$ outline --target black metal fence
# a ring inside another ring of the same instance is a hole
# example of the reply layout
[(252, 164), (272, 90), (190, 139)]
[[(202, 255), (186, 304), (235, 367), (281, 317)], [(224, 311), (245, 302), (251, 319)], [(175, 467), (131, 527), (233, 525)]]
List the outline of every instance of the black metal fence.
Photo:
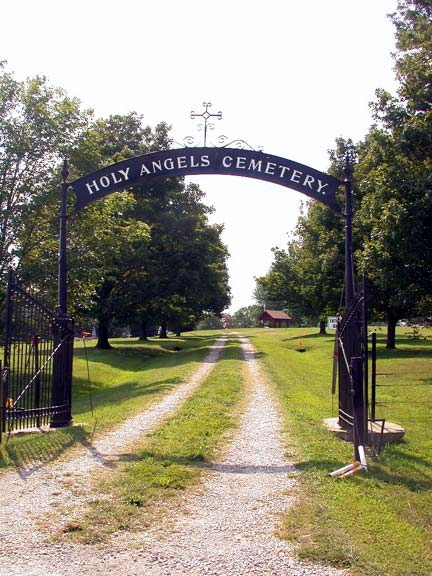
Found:
[(1, 432), (49, 425), (52, 427), (68, 425), (71, 421), (71, 393), (73, 346), (73, 319), (52, 312), (33, 295), (20, 286), (11, 271), (9, 275), (6, 309), (6, 322), (3, 365), (1, 383)]
[(354, 298), (352, 305), (339, 320), (337, 328), (337, 344), (339, 375), (339, 424), (343, 429), (352, 431), (354, 444), (356, 452), (359, 445), (366, 446), (367, 439), (368, 412), (367, 408), (368, 402), (367, 394), (368, 386), (368, 376), (367, 327), (365, 291), (363, 287)]

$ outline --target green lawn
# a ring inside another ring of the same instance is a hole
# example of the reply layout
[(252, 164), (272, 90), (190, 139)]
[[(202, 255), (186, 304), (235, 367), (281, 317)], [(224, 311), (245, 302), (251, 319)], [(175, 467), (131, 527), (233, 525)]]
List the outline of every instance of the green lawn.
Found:
[[(353, 575), (384, 576), (429, 576), (432, 572), (432, 378), (432, 341), (427, 331), (422, 334), (428, 338), (413, 339), (409, 330), (399, 334), (396, 351), (385, 350), (384, 332), (378, 331), (377, 415), (405, 427), (406, 433), (403, 443), (386, 447), (379, 455), (368, 452), (369, 470), (343, 480), (327, 477), (329, 472), (351, 461), (353, 454), (352, 446), (334, 438), (322, 425), (323, 419), (337, 415), (337, 399), (330, 396), (333, 336), (318, 336), (315, 330), (282, 329), (245, 331), (257, 349), (279, 393), (284, 410), (289, 456), (300, 471), (301, 494), (294, 509), (287, 511), (281, 535), (296, 544), (301, 557), (352, 569)], [(307, 348), (305, 353), (298, 353), (299, 341)]]

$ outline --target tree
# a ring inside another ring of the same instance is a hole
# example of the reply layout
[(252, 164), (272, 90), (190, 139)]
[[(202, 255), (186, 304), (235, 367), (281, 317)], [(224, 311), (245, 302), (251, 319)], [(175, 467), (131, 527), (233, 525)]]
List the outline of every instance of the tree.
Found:
[[(432, 6), (429, 0), (399, 0), (396, 12), (391, 17), (396, 29), (395, 71), (399, 86), (395, 97), (382, 89), (376, 90), (376, 100), (372, 105), (374, 124), (363, 141), (357, 145), (358, 163), (355, 169), (353, 230), (358, 274), (364, 273), (369, 280), (368, 301), (370, 310), (376, 315), (383, 315), (387, 321), (387, 347), (395, 348), (395, 327), (399, 319), (419, 314), (430, 315), (431, 291), (430, 287), (432, 239)], [(289, 244), (287, 251), (275, 252), (275, 260), (269, 273), (262, 281), (263, 288), (274, 298), (283, 296), (287, 304), (296, 302), (302, 311), (309, 310), (321, 315), (336, 304), (336, 295), (331, 286), (339, 285), (342, 271), (341, 235), (336, 224), (327, 219), (325, 207), (311, 202), (308, 214), (300, 218), (297, 231), (297, 238)], [(337, 152), (331, 152), (332, 170), (340, 170), (340, 164)]]
[(386, 315), (387, 323), (387, 347), (395, 348), (395, 325), (400, 318), (414, 316), (430, 295), (432, 232), (432, 7), (427, 0), (399, 1), (397, 11), (391, 16), (396, 29), (395, 71), (399, 86), (396, 97), (383, 90), (377, 90), (377, 99), (373, 106), (374, 118), (376, 122), (359, 148), (359, 164), (356, 170), (356, 177), (362, 201), (359, 209), (358, 228), (364, 239), (364, 249), (358, 253), (359, 264), (370, 279), (377, 309)]
[(258, 327), (259, 325), (258, 317), (262, 311), (262, 307), (258, 305), (253, 305), (251, 306), (243, 307), (237, 310), (234, 314), (232, 319), (232, 323), (234, 327), (239, 328), (243, 328)]
[[(132, 192), (121, 192), (110, 196), (87, 207), (77, 215), (75, 226), (71, 240), (71, 255), (79, 254), (75, 262), (72, 255), (71, 267), (82, 272), (75, 277), (79, 282), (84, 277), (89, 289), (90, 301), (87, 306), (87, 314), (97, 319), (99, 326), (97, 347), (106, 349), (110, 347), (108, 340), (110, 327), (113, 320), (123, 324), (133, 317), (133, 312), (130, 308), (130, 302), (127, 298), (136, 275), (140, 275), (147, 261), (147, 253), (150, 242), (150, 225), (137, 215), (138, 201)], [(83, 136), (72, 159), (75, 171), (93, 171), (103, 166), (117, 162), (131, 156), (147, 153), (159, 146), (167, 148), (170, 142), (168, 135), (169, 127), (164, 123), (160, 123), (154, 130), (144, 125), (142, 116), (133, 112), (123, 116), (117, 115), (97, 120)], [(91, 224), (91, 231), (84, 244), (85, 231)], [(73, 250), (74, 238), (82, 251)], [(83, 267), (82, 262), (87, 259), (87, 265)]]
[(61, 159), (69, 153), (77, 137), (86, 126), (91, 112), (81, 110), (79, 100), (69, 98), (61, 89), (50, 86), (44, 77), (36, 77), (19, 83), (10, 73), (5, 71), (5, 62), (0, 65), (0, 276), (4, 276), (5, 272), (9, 266), (17, 264), (17, 260), (23, 256), (23, 245), (34, 245), (31, 233), (25, 238), (24, 228), (29, 214), (40, 208), (41, 198), (46, 196), (48, 190), (52, 189), (53, 179)]
[(223, 323), (220, 317), (215, 314), (203, 314), (197, 324), (196, 327), (197, 330), (219, 330), (223, 328)]
[(311, 201), (308, 205), (308, 211), (299, 217), (294, 237), (289, 241), (286, 249), (273, 248), (274, 259), (267, 275), (257, 280), (257, 288), (267, 296), (267, 300), (282, 303), (279, 307), (289, 309), (291, 315), (319, 319), (321, 332), (325, 334), (325, 323), (327, 315), (332, 315), (340, 309), (344, 272), (344, 243), (342, 221), (339, 215), (317, 201)]
[[(230, 301), (226, 261), (228, 253), (220, 238), (223, 227), (208, 224), (209, 208), (202, 203), (203, 193), (193, 184), (186, 186), (181, 179), (166, 178), (123, 194), (114, 194), (68, 218), (68, 279), (69, 313), (82, 318), (92, 316), (99, 320), (101, 337), (97, 345), (108, 348), (108, 331), (111, 320), (130, 321), (137, 313), (161, 324), (165, 333), (169, 322), (178, 332), (182, 327), (192, 325), (203, 311), (220, 314)], [(58, 217), (61, 161), (65, 157), (69, 158), (70, 180), (131, 156), (170, 148), (169, 127), (162, 122), (153, 130), (143, 124), (143, 118), (135, 113), (93, 121), (91, 112), (81, 112), (78, 101), (66, 97), (60, 89), (51, 88), (42, 77), (21, 84), (5, 73), (0, 76), (0, 181), (1, 185), (0, 206), (0, 274), (13, 262), (18, 268), (21, 276), (42, 292), (48, 292), (54, 304), (57, 281)]]
[[(139, 318), (144, 339), (146, 326), (161, 326), (160, 336), (166, 337), (168, 326), (178, 333), (184, 327), (191, 327), (204, 310), (220, 314), (229, 302), (228, 274), (226, 265), (227, 251), (220, 238), (222, 228), (217, 225), (209, 225), (207, 217), (211, 210), (202, 203), (203, 193), (195, 184), (185, 185), (183, 179), (163, 178), (130, 189), (129, 204), (120, 206), (105, 203), (109, 198), (85, 208), (74, 226), (81, 232), (77, 237), (76, 247), (83, 246), (86, 225), (91, 227), (89, 236), (84, 243), (84, 249), (72, 251), (78, 255), (75, 262), (73, 254), (71, 268), (74, 263), (79, 271), (85, 254), (90, 260), (82, 272), (88, 286), (93, 288), (90, 294), (94, 305), (88, 307), (88, 313), (96, 315), (100, 323), (98, 346), (108, 347), (108, 328), (111, 320), (126, 324), (134, 322)], [(81, 139), (72, 160), (76, 172), (78, 167), (92, 170), (128, 157), (170, 147), (169, 127), (161, 122), (154, 131), (142, 125), (142, 118), (134, 113), (125, 116), (112, 116), (106, 120), (98, 120)], [(148, 241), (142, 236), (141, 251), (128, 225), (132, 222), (148, 224)], [(104, 238), (103, 250), (98, 249), (93, 237)], [(121, 238), (123, 243), (122, 248), (117, 241)], [(107, 211), (111, 206), (113, 213)]]
[(185, 186), (182, 180), (164, 179), (153, 184), (149, 187), (137, 187), (134, 192), (139, 206), (137, 213), (138, 217), (151, 223), (151, 239), (145, 264), (129, 289), (135, 300), (135, 312), (141, 316), (143, 326), (156, 321), (161, 327), (161, 337), (166, 337), (168, 325), (178, 333), (184, 325), (189, 326), (198, 320), (202, 313), (213, 313), (219, 315), (229, 305), (230, 295), (226, 262), (228, 255), (226, 247), (221, 240), (222, 226), (215, 224), (209, 225), (208, 216), (212, 209), (203, 204), (202, 199), (204, 195), (197, 185), (191, 184)]
[[(129, 313), (121, 295), (132, 273), (141, 267), (149, 236), (149, 226), (135, 217), (137, 201), (131, 192), (113, 194), (88, 206), (68, 218), (68, 289), (69, 311), (79, 323), (91, 318), (97, 320), (100, 325), (98, 347), (109, 347), (108, 339), (109, 327), (113, 320), (123, 321)], [(168, 126), (162, 122), (154, 130), (142, 125), (142, 117), (134, 113), (123, 116), (112, 116), (105, 120), (99, 119), (91, 123), (81, 132), (69, 154), (70, 181), (88, 171), (92, 171), (128, 156), (148, 152), (152, 146), (169, 145)], [(57, 275), (58, 225), (59, 191), (59, 169), (45, 190), (26, 207), (17, 247), (21, 276), (44, 293), (50, 293), (53, 304), (56, 299)], [(71, 212), (73, 199), (71, 196), (69, 210)]]

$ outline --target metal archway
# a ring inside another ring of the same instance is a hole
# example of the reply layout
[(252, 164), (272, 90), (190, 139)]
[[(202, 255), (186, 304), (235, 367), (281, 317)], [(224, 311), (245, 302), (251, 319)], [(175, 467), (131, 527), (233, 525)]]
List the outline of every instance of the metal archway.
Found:
[[(338, 336), (339, 368), (339, 421), (342, 426), (352, 427), (356, 458), (358, 458), (358, 445), (364, 445), (367, 432), (366, 387), (362, 387), (367, 380), (367, 358), (362, 341), (364, 327), (360, 328), (357, 315), (352, 323), (353, 311), (359, 309), (355, 298), (352, 247), (352, 162), (347, 152), (344, 181), (310, 167), (285, 158), (255, 151), (233, 148), (190, 147), (149, 153), (122, 161), (89, 174), (69, 183), (67, 179), (69, 174), (66, 160), (63, 166), (62, 175), (59, 246), (58, 302), (59, 318), (68, 323), (66, 278), (67, 272), (66, 247), (67, 241), (67, 195), (70, 187), (74, 191), (76, 199), (72, 214), (87, 205), (112, 193), (161, 177), (179, 177), (208, 174), (241, 176), (270, 182), (299, 192), (326, 205), (345, 218), (345, 279), (344, 286), (345, 300), (344, 333), (350, 334), (345, 339)], [(345, 192), (345, 206), (340, 205), (337, 194), (342, 185)], [(359, 376), (359, 354), (364, 373)], [(352, 324), (352, 330), (346, 330), (347, 322)], [(71, 389), (71, 372), (67, 386)], [(351, 417), (351, 422), (347, 422), (346, 414)], [(341, 357), (346, 361), (342, 366)], [(62, 379), (58, 378), (59, 386)]]

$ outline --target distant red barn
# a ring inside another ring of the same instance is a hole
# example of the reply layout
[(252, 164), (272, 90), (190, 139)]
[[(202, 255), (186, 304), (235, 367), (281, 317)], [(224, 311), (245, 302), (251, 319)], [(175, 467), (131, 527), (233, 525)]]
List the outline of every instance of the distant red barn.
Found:
[(288, 328), (289, 326), (289, 321), (293, 320), (289, 315), (282, 311), (272, 310), (264, 310), (259, 317), (259, 321), (263, 324), (269, 326), (273, 328), (280, 328), (284, 326)]

